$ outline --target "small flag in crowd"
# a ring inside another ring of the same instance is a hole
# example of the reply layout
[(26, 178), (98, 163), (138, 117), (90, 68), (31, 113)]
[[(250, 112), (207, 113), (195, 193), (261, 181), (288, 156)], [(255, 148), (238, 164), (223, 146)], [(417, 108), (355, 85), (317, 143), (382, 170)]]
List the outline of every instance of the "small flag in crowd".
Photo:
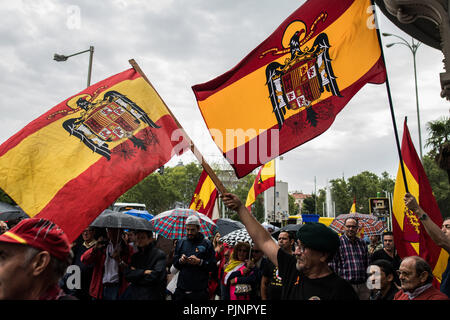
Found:
[(0, 146), (0, 187), (31, 217), (45, 218), (52, 221), (61, 227), (72, 241), (105, 209), (121, 195), (148, 175), (171, 159), (174, 147), (183, 150), (189, 146), (182, 141), (171, 141), (171, 135), (178, 127), (166, 106), (152, 86), (136, 71), (132, 68), (97, 83), (60, 103), (44, 114), (30, 123)]
[(255, 179), (254, 183), (249, 191), (245, 206), (251, 211), (251, 206), (255, 201), (258, 195), (270, 188), (275, 186), (275, 160), (272, 160), (262, 166), (257, 175)]
[(350, 209), (349, 213), (356, 213), (356, 197), (354, 197), (353, 203)]
[(217, 197), (218, 192), (213, 182), (205, 170), (203, 170), (200, 176), (199, 181), (193, 195), (189, 208), (194, 210), (200, 213), (204, 214), (213, 220), (213, 212)]
[[(400, 257), (403, 258), (407, 256), (418, 255), (425, 259), (430, 265), (436, 278), (440, 281), (442, 272), (445, 270), (448, 258), (448, 253), (435, 244), (427, 233), (415, 214), (406, 208), (403, 200), (406, 190), (401, 169), (399, 165), (394, 191), (393, 200), (393, 220), (392, 218), (395, 245)], [(401, 154), (403, 159), (406, 178), (409, 192), (416, 198), (419, 204), (428, 215), (433, 222), (440, 226), (442, 223), (442, 216), (434, 196), (429, 182), (423, 167), (412, 142), (410, 134), (405, 119), (401, 150)]]
[(276, 157), (320, 135), (332, 125), (336, 116), (362, 87), (368, 83), (380, 84), (385, 82), (386, 74), (377, 33), (376, 26), (370, 23), (373, 19), (372, 5), (370, 0), (311, 0), (306, 2), (283, 22), (272, 34), (232, 69), (211, 81), (193, 86), (198, 105), (207, 126), (215, 142), (234, 169), (239, 179), (256, 168)]

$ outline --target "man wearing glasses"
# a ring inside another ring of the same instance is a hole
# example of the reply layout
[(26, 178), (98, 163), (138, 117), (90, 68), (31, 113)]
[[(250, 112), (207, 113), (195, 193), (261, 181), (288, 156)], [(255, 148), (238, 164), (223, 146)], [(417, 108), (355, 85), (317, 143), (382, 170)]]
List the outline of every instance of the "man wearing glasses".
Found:
[(434, 277), (430, 266), (423, 258), (416, 256), (405, 257), (401, 264), (400, 268), (397, 272), (401, 282), (401, 290), (396, 293), (394, 300), (448, 300), (448, 297), (433, 286), (432, 283)]
[(329, 264), (332, 269), (341, 277), (346, 280), (351, 284), (358, 295), (360, 300), (369, 300), (370, 292), (366, 285), (367, 274), (367, 270), (369, 263), (369, 258), (367, 246), (365, 242), (357, 236), (358, 229), (359, 227), (357, 218), (347, 218), (344, 223), (344, 233), (340, 238), (340, 244), (339, 249), (333, 260)]
[(294, 255), (289, 254), (279, 247), (268, 232), (255, 218), (242, 203), (240, 199), (234, 194), (226, 193), (221, 196), (225, 205), (229, 208), (238, 212), (240, 218), (254, 242), (278, 268), (282, 281), (282, 300), (358, 300), (358, 297), (350, 284), (336, 274), (329, 268), (328, 263), (339, 247), (339, 238), (336, 232), (321, 223), (307, 223), (296, 234), (296, 243)]
[[(441, 227), (441, 228), (437, 225), (430, 219), (426, 213), (419, 205), (416, 200), (414, 196), (407, 192), (404, 197), (405, 206), (415, 214), (422, 223), (426, 231), (434, 242), (449, 253), (450, 253), (450, 217), (445, 218)], [(446, 269), (442, 275), (442, 278), (440, 286), (440, 291), (450, 297), (450, 257)]]

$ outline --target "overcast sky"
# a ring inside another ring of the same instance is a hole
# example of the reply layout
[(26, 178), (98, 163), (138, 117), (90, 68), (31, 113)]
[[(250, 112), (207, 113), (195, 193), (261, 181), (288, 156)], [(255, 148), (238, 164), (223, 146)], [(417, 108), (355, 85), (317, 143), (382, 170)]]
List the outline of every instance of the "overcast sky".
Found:
[[(198, 109), (191, 86), (208, 81), (232, 68), (274, 31), (276, 27), (305, 1), (283, 0), (153, 0), (65, 1), (35, 0), (10, 1), (0, 0), (2, 21), (0, 25), (0, 108), (1, 112), (0, 143), (5, 141), (31, 121), (67, 98), (81, 91), (86, 87), (89, 53), (83, 53), (64, 62), (53, 61), (53, 53), (68, 55), (95, 47), (91, 84), (129, 68), (128, 59), (135, 59), (208, 161), (212, 163), (222, 161), (222, 156), (209, 134)], [(317, 189), (324, 188), (328, 180), (341, 177), (347, 178), (366, 170), (379, 175), (386, 170), (394, 179), (398, 166), (398, 158), (385, 85), (367, 85), (354, 96), (337, 117), (330, 129), (315, 139), (285, 154), (277, 166), (277, 179), (288, 182), (290, 191), (296, 190), (310, 193), (314, 191), (314, 177), (317, 182)], [(397, 45), (384, 50), (400, 139), (403, 131), (403, 118), (407, 116), (410, 131), (417, 150), (419, 150), (412, 54), (406, 46)], [(427, 137), (426, 123), (449, 114), (449, 103), (440, 97), (439, 73), (443, 71), (442, 52), (422, 44), (417, 53), (417, 65), (420, 111), (423, 146)], [(395, 26), (377, 10), (381, 32), (395, 33), (411, 41), (410, 37)], [(185, 163), (195, 160), (190, 153), (169, 162), (172, 166), (181, 160)], [(390, 38), (382, 38), (384, 44), (392, 42)]]

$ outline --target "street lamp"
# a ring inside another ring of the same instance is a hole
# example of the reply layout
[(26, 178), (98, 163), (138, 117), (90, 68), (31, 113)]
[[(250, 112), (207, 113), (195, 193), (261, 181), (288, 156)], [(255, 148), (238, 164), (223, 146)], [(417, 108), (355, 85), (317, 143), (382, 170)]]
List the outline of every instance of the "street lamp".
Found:
[(417, 50), (421, 44), (422, 43), (418, 41), (414, 41), (414, 38), (411, 39), (411, 43), (408, 42), (403, 38), (397, 35), (392, 34), (388, 33), (382, 33), (382, 35), (386, 37), (393, 36), (401, 40), (401, 42), (397, 42), (391, 43), (386, 45), (387, 49), (397, 44), (399, 44), (407, 46), (410, 50), (413, 56), (414, 70), (415, 83), (416, 105), (417, 112), (418, 128), (419, 140), (420, 154), (421, 162), (422, 160), (422, 140), (421, 135), (420, 114), (419, 110), (418, 91), (417, 79), (416, 64), (416, 54)]
[(89, 46), (91, 47), (87, 50), (86, 50), (69, 55), (65, 56), (67, 55), (54, 54), (54, 60), (60, 62), (65, 61), (70, 57), (84, 53), (89, 52), (90, 52), (89, 64), (88, 68), (88, 72), (87, 87), (91, 86), (90, 85), (92, 69), (92, 62), (93, 58), (94, 48), (93, 46)]

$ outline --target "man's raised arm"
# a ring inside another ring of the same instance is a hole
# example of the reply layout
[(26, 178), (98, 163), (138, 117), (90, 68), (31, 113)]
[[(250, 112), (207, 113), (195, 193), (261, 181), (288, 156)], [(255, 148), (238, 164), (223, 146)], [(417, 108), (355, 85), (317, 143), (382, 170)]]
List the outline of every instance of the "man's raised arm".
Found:
[(223, 201), (226, 206), (232, 210), (236, 211), (239, 215), (241, 221), (254, 242), (275, 265), (278, 266), (277, 259), (277, 255), (279, 247), (275, 241), (274, 241), (269, 233), (256, 219), (248, 210), (238, 197), (235, 195), (230, 193), (226, 193), (221, 196)]

